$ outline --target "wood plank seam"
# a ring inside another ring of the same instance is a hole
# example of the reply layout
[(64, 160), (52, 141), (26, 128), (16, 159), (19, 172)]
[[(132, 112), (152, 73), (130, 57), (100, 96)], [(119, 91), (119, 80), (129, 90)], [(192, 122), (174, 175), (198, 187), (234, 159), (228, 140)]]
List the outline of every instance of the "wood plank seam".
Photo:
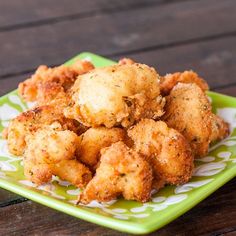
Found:
[(141, 53), (154, 50), (159, 50), (176, 47), (185, 45), (189, 45), (198, 43), (203, 42), (207, 42), (213, 40), (221, 39), (225, 38), (232, 37), (236, 36), (236, 31), (228, 31), (230, 32), (225, 32), (223, 33), (210, 35), (202, 37), (198, 37), (190, 39), (179, 41), (167, 43), (165, 45), (165, 43), (148, 47), (136, 49), (128, 51), (114, 53), (103, 55), (106, 57), (116, 57), (122, 55), (123, 55), (126, 53), (130, 55), (135, 54)]
[(10, 205), (18, 204), (29, 200), (23, 197), (19, 197), (21, 198), (15, 198), (17, 199), (10, 200), (3, 202), (0, 203), (0, 208), (9, 206)]
[[(154, 50), (156, 51), (164, 49), (177, 47), (185, 45), (190, 45), (203, 42), (207, 42), (225, 38), (234, 37), (236, 36), (236, 31), (233, 31), (229, 32), (202, 37), (185, 40), (175, 42), (171, 43), (165, 43), (153, 46), (131, 50), (120, 52), (108, 54), (104, 54), (103, 56), (112, 58), (113, 57), (117, 57), (127, 55), (137, 54), (145, 52), (153, 51)], [(24, 75), (25, 74), (34, 72), (36, 68), (31, 68), (29, 69), (13, 73), (8, 73), (1, 75), (0, 76), (0, 80), (8, 78), (11, 79), (11, 77), (16, 76)], [(58, 66), (55, 64), (51, 64), (47, 66), (49, 66), (53, 67), (54, 66)], [(222, 88), (220, 87), (222, 86), (218, 87), (214, 87), (214, 89)], [(227, 84), (224, 86), (229, 86)], [(230, 85), (232, 85), (233, 84), (229, 84)]]
[(234, 231), (236, 235), (236, 227), (234, 227), (228, 230), (226, 230), (218, 234), (213, 234), (216, 236), (222, 236), (229, 233), (234, 233)]
[(2, 26), (0, 28), (0, 32), (5, 32), (17, 30), (25, 28), (29, 28), (34, 27), (51, 24), (55, 24), (60, 22), (74, 20), (86, 18), (90, 17), (94, 17), (100, 15), (107, 15), (119, 12), (126, 11), (131, 11), (136, 10), (142, 8), (147, 8), (155, 6), (162, 5), (173, 4), (177, 2), (193, 1), (197, 1), (195, 0), (167, 0), (169, 1), (153, 2), (148, 3), (144, 2), (133, 5), (134, 4), (129, 4), (125, 6), (121, 6), (113, 8), (104, 8), (102, 9), (85, 12), (66, 15), (65, 16), (55, 17), (45, 19), (36, 21), (33, 21), (17, 24)]
[(236, 82), (232, 82), (234, 83), (223, 84), (225, 85), (215, 86), (216, 87), (212, 86), (212, 88), (213, 90), (227, 88), (234, 86), (236, 86)]

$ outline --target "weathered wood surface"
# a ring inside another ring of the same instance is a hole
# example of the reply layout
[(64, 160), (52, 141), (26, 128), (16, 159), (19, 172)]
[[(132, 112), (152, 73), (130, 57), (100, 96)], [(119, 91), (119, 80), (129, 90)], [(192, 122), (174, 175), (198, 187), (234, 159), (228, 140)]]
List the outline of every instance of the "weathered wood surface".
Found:
[[(16, 88), (18, 83), (28, 77), (39, 64), (56, 65), (62, 63), (76, 54), (83, 51), (89, 51), (117, 59), (124, 56), (130, 57), (138, 61), (152, 65), (162, 74), (189, 69), (195, 70), (208, 81), (213, 90), (232, 96), (236, 96), (236, 2), (232, 0), (221, 1), (217, 0), (150, 0), (146, 1), (140, 0), (117, 1), (99, 0), (80, 1), (72, 0), (36, 0), (6, 1), (0, 0), (0, 96)], [(126, 235), (60, 213), (30, 201), (26, 201), (21, 197), (0, 189), (0, 235)], [(152, 235), (236, 235), (236, 179), (234, 179), (190, 211)]]
[(110, 14), (100, 14), (85, 18), (62, 21), (57, 23), (17, 29), (13, 31), (0, 32), (0, 40), (1, 50), (0, 77), (33, 69), (40, 64), (59, 64), (81, 51), (89, 51), (104, 55), (124, 54), (131, 51), (152, 50), (156, 48), (161, 48), (177, 44), (184, 44), (193, 41), (210, 39), (216, 37), (221, 37), (225, 34), (235, 34), (236, 26), (236, 6), (234, 0), (218, 1), (220, 0), (200, 0), (198, 1), (186, 1), (141, 8), (117, 12)]
[(22, 202), (28, 200), (24, 198), (11, 192), (7, 191), (3, 189), (0, 189), (0, 208), (3, 207), (14, 204)]
[[(166, 49), (158, 49), (150, 51), (145, 51), (137, 53), (124, 53), (119, 56), (111, 57), (112, 59), (117, 60), (122, 57), (126, 56), (143, 63), (154, 66), (160, 74), (164, 74), (178, 71), (182, 71), (191, 69), (198, 72), (200, 76), (206, 79), (212, 89), (223, 87), (229, 85), (236, 84), (236, 79), (234, 75), (236, 75), (236, 36), (234, 36), (202, 42), (187, 44), (179, 46), (164, 48)], [(18, 83), (30, 76), (31, 73), (25, 73), (1, 79), (0, 96), (7, 92), (17, 88)]]
[(182, 71), (191, 69), (197, 72), (201, 76), (206, 79), (212, 89), (219, 88), (219, 87), (229, 85), (236, 82), (236, 78), (232, 75), (236, 75), (236, 49), (235, 45), (236, 41), (236, 37), (227, 37), (225, 38), (212, 40), (203, 42), (193, 43), (162, 49), (143, 52), (138, 53), (134, 54), (126, 54), (129, 58), (129, 56), (135, 60), (140, 61), (149, 65), (153, 65), (157, 70), (161, 74), (172, 73), (178, 71)]
[(230, 86), (220, 88), (216, 89), (216, 92), (222, 93), (230, 96), (236, 97), (236, 80), (234, 86), (233, 84)]
[(125, 10), (132, 8), (143, 8), (147, 6), (154, 5), (166, 4), (171, 3), (178, 0), (130, 0), (123, 1), (109, 0), (99, 0), (93, 1), (89, 0), (85, 1), (71, 0), (70, 1), (66, 0), (22, 0), (18, 1), (12, 0), (6, 1), (0, 1), (0, 9), (1, 13), (0, 18), (0, 31), (5, 31), (14, 30), (17, 28), (23, 28), (41, 24), (50, 24), (55, 22), (68, 20), (76, 18), (82, 18), (92, 16), (95, 14), (108, 13)]
[[(0, 235), (25, 235), (27, 231), (27, 235), (79, 235), (88, 235), (86, 236), (96, 235), (117, 236), (128, 235), (110, 229), (106, 229), (96, 225), (83, 221), (32, 202), (28, 201), (23, 203), (22, 203), (0, 208)], [(236, 179), (234, 179), (218, 190), (205, 200), (185, 214), (165, 227), (156, 232), (155, 232), (150, 235), (159, 235), (163, 236), (176, 235), (190, 235), (194, 236), (205, 235), (219, 235), (230, 232), (236, 233), (236, 226), (235, 222), (236, 216)]]

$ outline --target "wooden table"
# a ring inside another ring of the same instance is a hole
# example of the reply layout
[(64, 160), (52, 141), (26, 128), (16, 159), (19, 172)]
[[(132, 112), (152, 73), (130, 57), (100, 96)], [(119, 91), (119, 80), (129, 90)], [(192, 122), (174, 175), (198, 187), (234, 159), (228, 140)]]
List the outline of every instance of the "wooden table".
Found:
[[(87, 1), (79, 0), (23, 0), (19, 1), (9, 0), (0, 0), (0, 96), (16, 88), (18, 83), (26, 78), (41, 64), (54, 65), (60, 64), (82, 51), (89, 51), (115, 59), (125, 56), (152, 65), (162, 74), (189, 69), (195, 70), (209, 82), (212, 90), (231, 95), (236, 95), (236, 0), (230, 0), (178, 0), (128, 0), (124, 1), (106, 0), (93, 0)], [(74, 218), (62, 213), (47, 208), (4, 190), (0, 190), (0, 235), (125, 235), (125, 234), (108, 229)], [(152, 235), (236, 235), (236, 179), (233, 179), (193, 209)]]

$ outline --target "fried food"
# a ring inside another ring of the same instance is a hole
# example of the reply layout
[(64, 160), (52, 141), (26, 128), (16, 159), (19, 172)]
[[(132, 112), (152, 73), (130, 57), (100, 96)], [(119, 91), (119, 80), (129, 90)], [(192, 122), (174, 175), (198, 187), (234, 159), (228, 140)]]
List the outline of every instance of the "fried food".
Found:
[(210, 140), (210, 142), (212, 142), (224, 139), (225, 138), (229, 135), (230, 131), (229, 128), (229, 124), (226, 122), (220, 117), (214, 114), (212, 114), (212, 126), (211, 124), (212, 130)]
[(100, 156), (100, 151), (102, 148), (110, 146), (113, 143), (124, 140), (126, 136), (126, 134), (124, 130), (119, 128), (111, 128), (109, 129), (105, 127), (100, 127), (96, 128), (91, 128), (81, 135), (81, 142), (77, 150), (77, 155), (80, 161), (89, 166), (95, 169), (98, 162), (99, 162)]
[(45, 66), (40, 66), (30, 78), (19, 84), (19, 93), (24, 100), (36, 102), (36, 106), (32, 109), (22, 113), (10, 122), (9, 126), (2, 132), (2, 137), (7, 139), (9, 152), (15, 155), (23, 155), (24, 173), (27, 179), (38, 185), (51, 182), (53, 174), (84, 190), (77, 200), (83, 204), (87, 204), (94, 200), (101, 201), (109, 201), (121, 196), (125, 199), (145, 202), (150, 200), (152, 189), (159, 190), (167, 184), (177, 185), (185, 183), (191, 178), (194, 166), (194, 157), (201, 157), (208, 153), (209, 143), (225, 138), (229, 133), (229, 126), (223, 119), (212, 113), (211, 105), (205, 93), (209, 85), (193, 71), (185, 71), (181, 73), (168, 74), (161, 78), (154, 69), (144, 64), (140, 64), (128, 58), (123, 58), (115, 65), (95, 69), (91, 62), (78, 60), (75, 64), (68, 66), (64, 65), (52, 68)]
[(133, 59), (127, 58), (123, 58), (119, 60), (118, 64), (121, 65), (130, 65), (135, 64), (135, 61), (131, 60)]
[(150, 198), (152, 179), (152, 170), (150, 166), (147, 161), (136, 152), (128, 147), (122, 142), (117, 142), (109, 147), (102, 150), (101, 162), (99, 166), (96, 171), (96, 174), (86, 187), (79, 198), (79, 201), (85, 204), (89, 203), (93, 200), (104, 201), (109, 201), (114, 199), (119, 196), (123, 195), (124, 198), (128, 200), (135, 200), (143, 202), (147, 202)]
[(178, 83), (172, 90), (169, 96), (167, 97), (166, 112), (163, 118), (169, 126), (177, 130), (182, 133), (189, 142), (193, 151), (194, 155), (198, 156), (203, 156), (208, 153), (208, 148), (210, 143), (211, 129), (211, 107), (210, 103), (205, 94), (196, 84), (188, 84)]
[(40, 184), (48, 183), (52, 178), (53, 173), (49, 164), (43, 164), (45, 163), (40, 164), (35, 160), (33, 159), (32, 159), (25, 161), (25, 160), (23, 161), (24, 165), (24, 174), (26, 178), (27, 179), (37, 185), (42, 185)]
[(53, 123), (52, 125), (41, 128), (32, 135), (28, 135), (26, 138), (26, 149), (24, 153), (24, 173), (27, 178), (33, 182), (39, 185), (48, 182), (51, 178), (53, 174), (58, 176), (63, 179), (69, 181), (73, 184), (79, 187), (84, 187), (88, 182), (92, 178), (91, 173), (87, 167), (77, 161), (75, 154), (76, 150), (80, 143), (80, 138), (74, 132), (67, 130), (62, 130), (60, 123)]
[(161, 121), (156, 121), (149, 119), (143, 119), (136, 125), (132, 127), (128, 130), (128, 134), (134, 141), (134, 147), (137, 152), (145, 156), (153, 168), (154, 172), (155, 179), (156, 179), (155, 183), (159, 188), (162, 187), (163, 183), (174, 184), (182, 184), (186, 182), (191, 178), (193, 169), (193, 162), (194, 158), (191, 151), (190, 147), (187, 141), (182, 134), (177, 131), (173, 129), (168, 127), (165, 122)]
[(73, 160), (66, 160), (60, 161), (60, 162), (53, 165), (52, 166), (52, 173), (60, 177), (60, 179), (65, 180), (76, 186), (80, 188), (84, 188), (92, 178), (92, 174), (88, 167), (81, 163), (77, 160), (75, 159), (71, 159)]
[(27, 135), (34, 132), (43, 126), (53, 124), (51, 123), (57, 122), (61, 124), (64, 130), (71, 130), (78, 134), (84, 131), (84, 127), (80, 125), (77, 121), (65, 118), (61, 111), (59, 109), (55, 109), (55, 107), (50, 105), (46, 105), (32, 109), (22, 113), (11, 121), (7, 130), (7, 140), (9, 152), (15, 155), (22, 155), (24, 152), (26, 144), (25, 139)]
[[(166, 112), (162, 119), (168, 124), (168, 126), (177, 130), (184, 135), (189, 142), (195, 156), (198, 157), (202, 157), (208, 153), (208, 148), (211, 141), (222, 138), (228, 135), (228, 131), (227, 124), (211, 112), (211, 105), (206, 95), (198, 85), (194, 84), (190, 84), (178, 83), (172, 90), (167, 98), (167, 103), (165, 107)], [(221, 125), (224, 124), (224, 127)]]
[(73, 85), (75, 80), (76, 80), (78, 75), (82, 74), (94, 69), (94, 67), (91, 62), (79, 60), (73, 64), (69, 66), (63, 65), (57, 67), (51, 68), (44, 65), (39, 66), (35, 73), (30, 78), (19, 84), (18, 91), (22, 98), (26, 101), (37, 101), (40, 96), (42, 105), (42, 96), (43, 90), (41, 90), (45, 83), (47, 83), (47, 91), (55, 95), (55, 86), (56, 90), (60, 90), (65, 92)]
[(178, 83), (194, 83), (198, 85), (203, 91), (205, 91), (209, 89), (209, 87), (206, 81), (200, 77), (199, 78), (198, 74), (192, 71), (186, 71), (182, 72), (177, 72), (172, 74), (168, 74), (163, 77), (161, 77), (160, 82), (160, 83), (161, 94), (164, 96), (168, 95), (174, 86)]
[(102, 125), (104, 125), (109, 128), (120, 125), (127, 127), (144, 117), (149, 118), (157, 118), (163, 114), (164, 99), (160, 96), (159, 81), (159, 77), (155, 70), (147, 65), (135, 63), (136, 64), (115, 65), (102, 68), (97, 68), (83, 75), (79, 76), (72, 88), (72, 104), (67, 108), (64, 111), (65, 116), (77, 120), (86, 126), (96, 127)]
[(54, 105), (59, 106), (60, 109), (64, 109), (69, 103), (70, 102), (69, 93), (65, 92), (63, 88), (60, 84), (54, 82), (48, 81), (44, 83), (40, 83), (38, 86), (37, 95), (37, 106), (48, 105)]
[(61, 130), (62, 128), (60, 124), (55, 122), (50, 126), (46, 126), (37, 130), (33, 135), (28, 135), (26, 138), (27, 150), (25, 151), (25, 155), (30, 158), (37, 158), (44, 163), (48, 163), (49, 164), (53, 163), (57, 163), (63, 160), (69, 160), (74, 158), (76, 150), (80, 142), (80, 138), (74, 132), (67, 130)]

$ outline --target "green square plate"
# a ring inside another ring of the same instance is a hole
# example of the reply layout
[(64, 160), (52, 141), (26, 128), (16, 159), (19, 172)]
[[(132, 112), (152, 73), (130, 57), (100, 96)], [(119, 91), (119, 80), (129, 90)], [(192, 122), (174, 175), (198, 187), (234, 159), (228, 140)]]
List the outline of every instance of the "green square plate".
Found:
[[(209, 155), (200, 160), (196, 160), (196, 166), (194, 174), (190, 182), (181, 186), (167, 186), (153, 196), (150, 202), (144, 204), (133, 201), (127, 201), (122, 199), (102, 204), (95, 201), (86, 206), (80, 205), (76, 206), (75, 203), (79, 190), (72, 186), (68, 183), (55, 177), (52, 182), (38, 187), (26, 180), (23, 174), (22, 159), (9, 154), (7, 150), (6, 141), (0, 138), (0, 187), (4, 188), (37, 202), (76, 217), (104, 226), (118, 230), (136, 234), (143, 234), (151, 232), (160, 228), (172, 221), (193, 207), (236, 175), (236, 100), (235, 98), (211, 92), (208, 93), (209, 97), (211, 98), (214, 111), (230, 123), (231, 127), (231, 136), (211, 147)], [(30, 106), (22, 101), (18, 96), (16, 90), (0, 98), (0, 131), (8, 125), (9, 120)], [(115, 62), (90, 53), (82, 53), (65, 64), (69, 65), (77, 58), (91, 60), (97, 66), (104, 66), (114, 64)]]

